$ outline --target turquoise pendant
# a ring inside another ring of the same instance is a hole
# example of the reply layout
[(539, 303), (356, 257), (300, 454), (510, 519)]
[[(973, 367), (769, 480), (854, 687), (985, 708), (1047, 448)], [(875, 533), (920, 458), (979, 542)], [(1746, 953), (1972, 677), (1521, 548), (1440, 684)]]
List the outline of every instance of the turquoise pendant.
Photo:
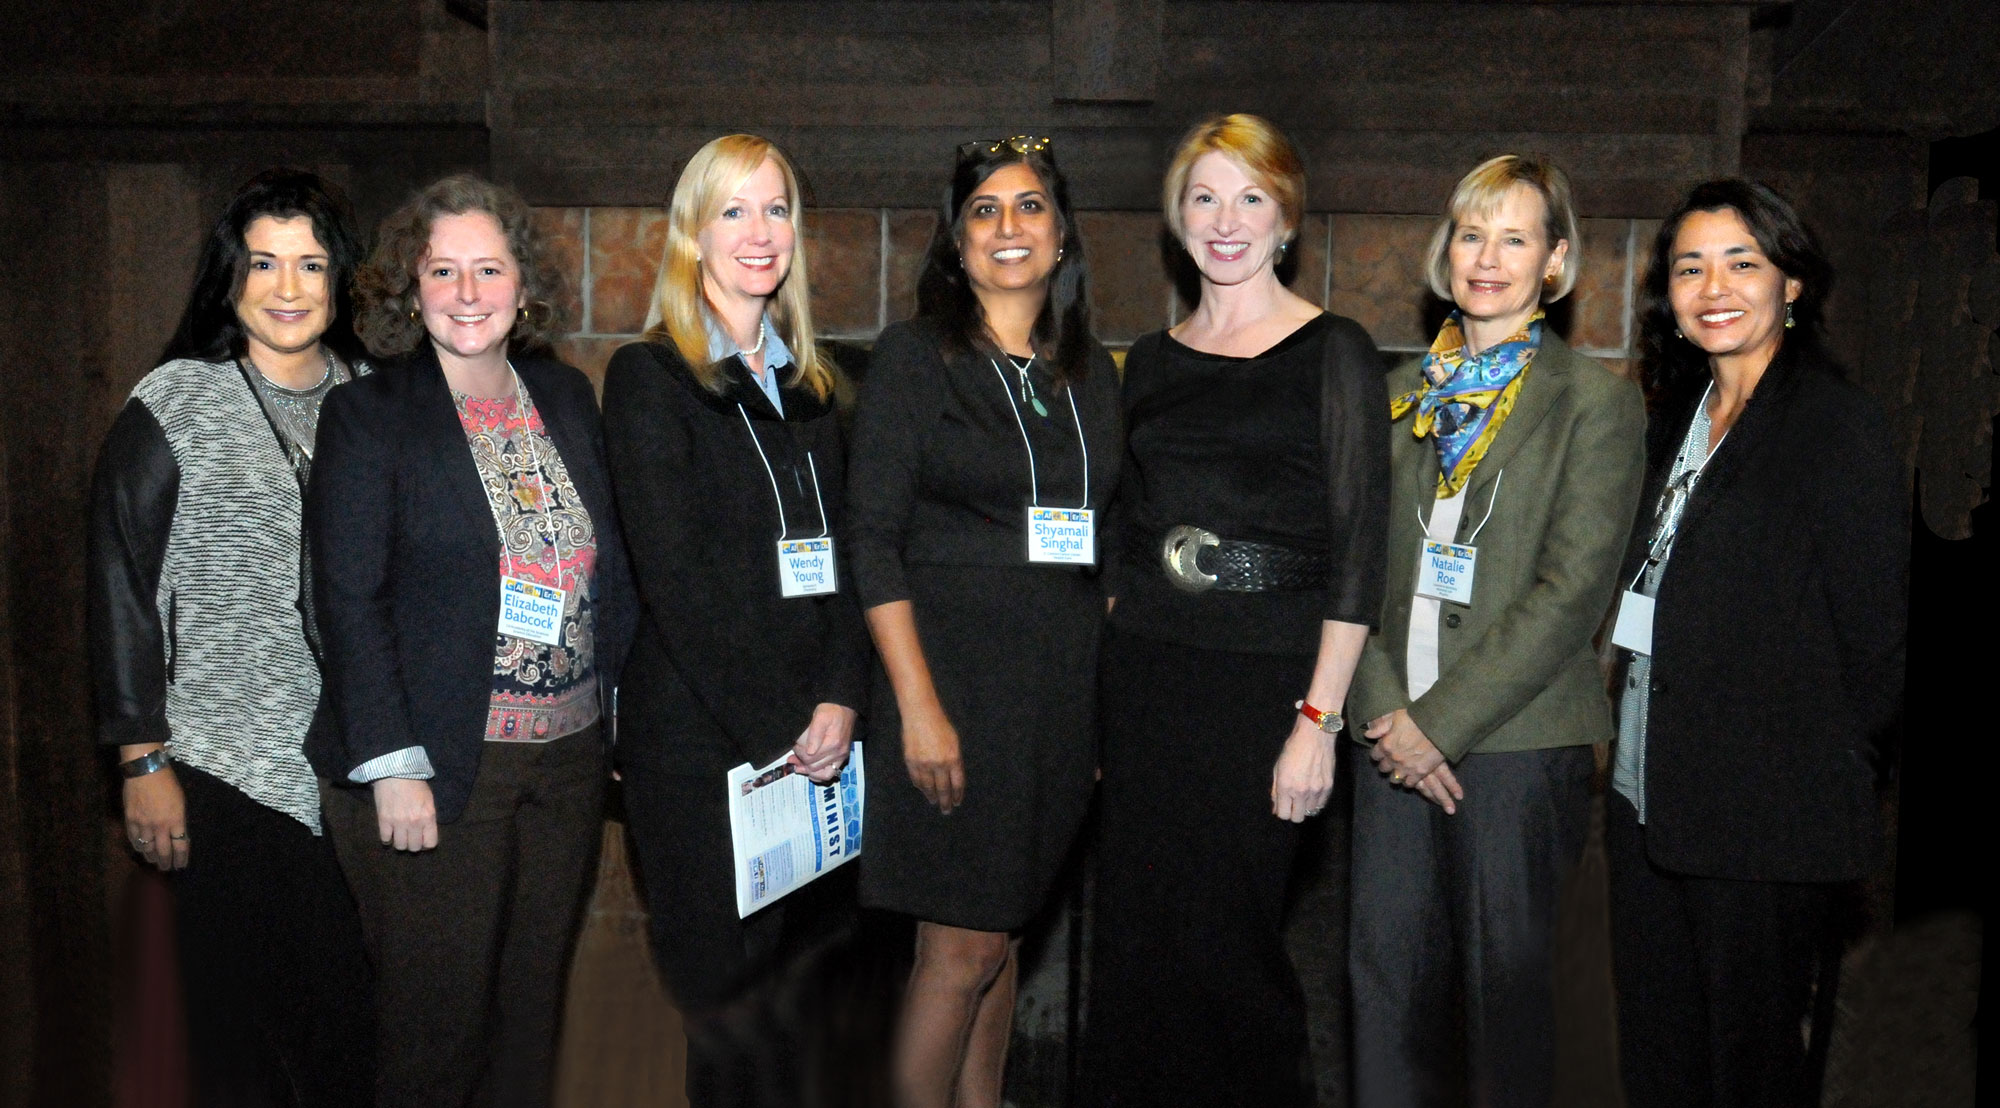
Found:
[(1038, 396), (1031, 396), (1030, 401), (1031, 405), (1036, 413), (1043, 418), (1047, 418), (1049, 414), (1048, 410)]

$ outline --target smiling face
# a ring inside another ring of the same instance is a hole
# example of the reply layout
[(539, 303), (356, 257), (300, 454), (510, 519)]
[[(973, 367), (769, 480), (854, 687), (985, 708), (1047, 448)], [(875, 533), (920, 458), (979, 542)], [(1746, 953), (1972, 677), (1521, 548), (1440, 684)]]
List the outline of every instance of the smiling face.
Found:
[(775, 161), (767, 158), (724, 203), (719, 214), (697, 233), (704, 290), (711, 303), (720, 305), (729, 300), (768, 299), (782, 284), (790, 268), (796, 237), (793, 200), (787, 192), (784, 174)]
[(1525, 323), (1540, 301), (1544, 280), (1559, 273), (1569, 245), (1566, 240), (1550, 241), (1547, 229), (1547, 209), (1540, 193), (1526, 184), (1515, 184), (1489, 212), (1466, 212), (1456, 219), (1448, 249), (1451, 296), (1464, 319), (1512, 331)]
[(427, 253), (419, 279), (420, 310), (425, 327), (442, 358), (450, 355), (467, 362), (505, 359), (508, 335), (525, 300), (518, 263), (513, 256), (499, 221), (486, 211), (442, 215), (433, 220)]
[(996, 293), (1040, 289), (1044, 294), (1063, 242), (1052, 200), (1036, 172), (1024, 163), (1010, 163), (996, 170), (983, 181), (965, 203), (958, 245), (965, 273), (976, 294), (983, 296)]
[(304, 215), (285, 219), (263, 215), (251, 221), (243, 236), (249, 258), (235, 313), (245, 330), (251, 362), (268, 364), (314, 348), (333, 319), (329, 258), (326, 248), (318, 241), (311, 220)]
[(1685, 337), (1713, 358), (1743, 357), (1766, 365), (1781, 344), (1787, 305), (1801, 294), (1802, 283), (1786, 276), (1768, 259), (1748, 226), (1733, 208), (1692, 212), (1681, 222), (1671, 247), (1668, 297), (1678, 326)]
[(1209, 152), (1193, 163), (1179, 204), (1184, 233), (1183, 244), (1205, 280), (1220, 285), (1234, 285), (1275, 267), (1282, 247), (1292, 232), (1276, 199), (1235, 159), (1220, 152)]

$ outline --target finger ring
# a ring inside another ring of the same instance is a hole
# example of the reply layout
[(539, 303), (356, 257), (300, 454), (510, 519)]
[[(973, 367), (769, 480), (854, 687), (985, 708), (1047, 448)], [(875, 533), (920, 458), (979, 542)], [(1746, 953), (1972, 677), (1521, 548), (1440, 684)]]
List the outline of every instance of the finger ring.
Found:
[(1391, 776), (1392, 783), (1400, 784), (1404, 779), (1402, 774), (1396, 773)]
[(1307, 815), (1310, 816), (1316, 816), (1324, 809), (1316, 807), (1308, 810)]
[(148, 839), (135, 837), (133, 841), (138, 846), (143, 848), (144, 847), (150, 845), (151, 840)]
[(184, 832), (180, 834), (170, 834), (169, 838), (174, 841), (186, 841), (188, 837)]

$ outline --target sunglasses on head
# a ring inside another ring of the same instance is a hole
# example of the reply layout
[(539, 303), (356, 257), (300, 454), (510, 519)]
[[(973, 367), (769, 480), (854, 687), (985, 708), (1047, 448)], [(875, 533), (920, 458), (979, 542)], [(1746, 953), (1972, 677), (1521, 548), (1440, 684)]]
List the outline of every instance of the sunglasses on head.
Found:
[(961, 160), (981, 155), (996, 155), (1007, 149), (1021, 155), (1049, 152), (1051, 141), (1048, 137), (1021, 134), (994, 140), (976, 140), (960, 144), (956, 154)]

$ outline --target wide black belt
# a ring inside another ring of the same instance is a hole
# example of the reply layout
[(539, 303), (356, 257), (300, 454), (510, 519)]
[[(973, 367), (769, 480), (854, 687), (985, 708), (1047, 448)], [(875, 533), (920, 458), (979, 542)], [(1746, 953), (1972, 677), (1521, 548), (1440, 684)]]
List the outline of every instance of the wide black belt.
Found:
[(1325, 588), (1330, 576), (1330, 562), (1326, 555), (1273, 544), (1224, 539), (1200, 527), (1181, 525), (1169, 530), (1154, 548), (1170, 583), (1184, 591), (1198, 593), (1214, 590), (1238, 592), (1309, 591)]

